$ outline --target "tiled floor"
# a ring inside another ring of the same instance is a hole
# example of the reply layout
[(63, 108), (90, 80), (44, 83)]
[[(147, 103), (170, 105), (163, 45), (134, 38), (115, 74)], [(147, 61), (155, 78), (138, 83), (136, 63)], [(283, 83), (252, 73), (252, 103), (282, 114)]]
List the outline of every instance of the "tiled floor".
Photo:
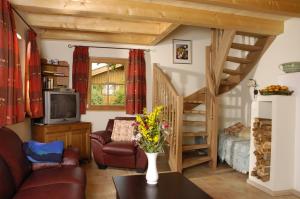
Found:
[[(217, 171), (213, 171), (206, 165), (201, 165), (185, 170), (183, 174), (198, 186), (214, 198), (217, 199), (273, 199), (271, 198), (280, 199), (298, 199), (294, 196), (272, 197), (257, 189), (251, 186), (246, 183), (247, 176), (234, 171), (230, 168), (224, 165), (219, 167)], [(85, 169), (87, 174), (87, 199), (112, 199), (116, 198), (115, 194), (115, 190), (112, 179), (113, 176), (122, 175), (134, 175), (138, 174), (135, 171), (123, 169), (109, 168), (105, 170), (99, 170), (94, 162), (83, 165)], [(163, 157), (160, 157), (158, 163), (159, 171), (168, 171), (169, 167)]]

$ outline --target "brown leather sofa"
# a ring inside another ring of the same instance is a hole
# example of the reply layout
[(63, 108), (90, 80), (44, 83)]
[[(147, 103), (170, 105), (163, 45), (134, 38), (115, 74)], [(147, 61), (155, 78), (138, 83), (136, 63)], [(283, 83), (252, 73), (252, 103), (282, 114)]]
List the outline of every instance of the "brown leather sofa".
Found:
[[(37, 170), (33, 171), (31, 163), (27, 159), (23, 151), (22, 146), (23, 144), (19, 137), (10, 129), (4, 127), (0, 129), (0, 198), (3, 199), (49, 199), (85, 199), (85, 194), (86, 178), (84, 170), (79, 167), (73, 166), (65, 166), (64, 163), (50, 168), (45, 168), (45, 166), (41, 169), (36, 168)], [(71, 151), (65, 151), (64, 156), (65, 163), (73, 165), (74, 153)]]
[(110, 119), (107, 124), (106, 130), (102, 131), (98, 131), (91, 134), (91, 140), (92, 150), (95, 161), (100, 169), (104, 169), (108, 166), (135, 169), (138, 173), (144, 172), (147, 166), (147, 158), (144, 151), (139, 148), (134, 142), (126, 142), (124, 141), (120, 142), (112, 141), (111, 139), (112, 129), (113, 131), (114, 120), (135, 120), (135, 118), (129, 117), (117, 117), (114, 119)]

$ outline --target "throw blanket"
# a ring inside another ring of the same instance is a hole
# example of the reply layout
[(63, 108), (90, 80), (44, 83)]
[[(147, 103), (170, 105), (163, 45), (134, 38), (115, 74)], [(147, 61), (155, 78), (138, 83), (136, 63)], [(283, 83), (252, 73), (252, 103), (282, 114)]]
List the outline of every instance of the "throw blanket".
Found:
[(249, 155), (250, 147), (250, 140), (249, 138), (233, 136), (231, 135), (227, 135), (223, 133), (222, 132), (219, 136), (218, 156), (222, 162), (226, 161), (227, 164), (231, 166), (236, 170), (245, 174), (249, 171), (249, 163), (250, 153)]
[(64, 143), (61, 141), (56, 141), (48, 143), (42, 143), (34, 141), (29, 141), (24, 143), (23, 147), (29, 161), (30, 161), (34, 163), (41, 162), (54, 162), (58, 163), (61, 162), (63, 153)]

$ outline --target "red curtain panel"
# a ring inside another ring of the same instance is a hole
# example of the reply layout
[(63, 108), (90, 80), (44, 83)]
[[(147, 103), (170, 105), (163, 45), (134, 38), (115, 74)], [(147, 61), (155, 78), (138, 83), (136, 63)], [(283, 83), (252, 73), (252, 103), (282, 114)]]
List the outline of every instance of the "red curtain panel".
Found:
[(142, 50), (138, 50), (134, 49), (129, 51), (129, 63), (127, 71), (126, 88), (126, 113), (129, 114), (141, 114), (146, 106), (146, 69), (144, 55), (144, 51)]
[(37, 45), (36, 38), (36, 33), (29, 29), (28, 33), (27, 52), (26, 56), (25, 81), (25, 87), (26, 99), (25, 97), (26, 110), (27, 114), (32, 118), (38, 118), (43, 117), (43, 107), (42, 88), (41, 69), (40, 56)]
[(25, 116), (22, 85), (21, 69), (19, 59), (19, 54), (18, 41), (16, 35), (15, 23), (14, 18), (11, 7), (7, 0), (1, 0), (0, 9), (0, 74), (0, 127), (7, 125), (23, 121)]
[(86, 112), (87, 98), (88, 87), (89, 71), (89, 51), (88, 47), (83, 47), (77, 46), (79, 47), (75, 47), (75, 49), (73, 53), (73, 65), (72, 72), (73, 90), (74, 88), (76, 92), (79, 92), (80, 98), (80, 112), (81, 114), (85, 114)]

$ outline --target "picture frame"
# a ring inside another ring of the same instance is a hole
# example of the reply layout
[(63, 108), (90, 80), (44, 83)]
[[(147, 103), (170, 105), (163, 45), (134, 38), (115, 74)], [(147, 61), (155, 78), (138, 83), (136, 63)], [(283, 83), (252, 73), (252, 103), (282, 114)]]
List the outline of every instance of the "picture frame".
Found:
[(191, 40), (187, 40), (173, 39), (173, 63), (176, 64), (192, 64), (192, 42)]

